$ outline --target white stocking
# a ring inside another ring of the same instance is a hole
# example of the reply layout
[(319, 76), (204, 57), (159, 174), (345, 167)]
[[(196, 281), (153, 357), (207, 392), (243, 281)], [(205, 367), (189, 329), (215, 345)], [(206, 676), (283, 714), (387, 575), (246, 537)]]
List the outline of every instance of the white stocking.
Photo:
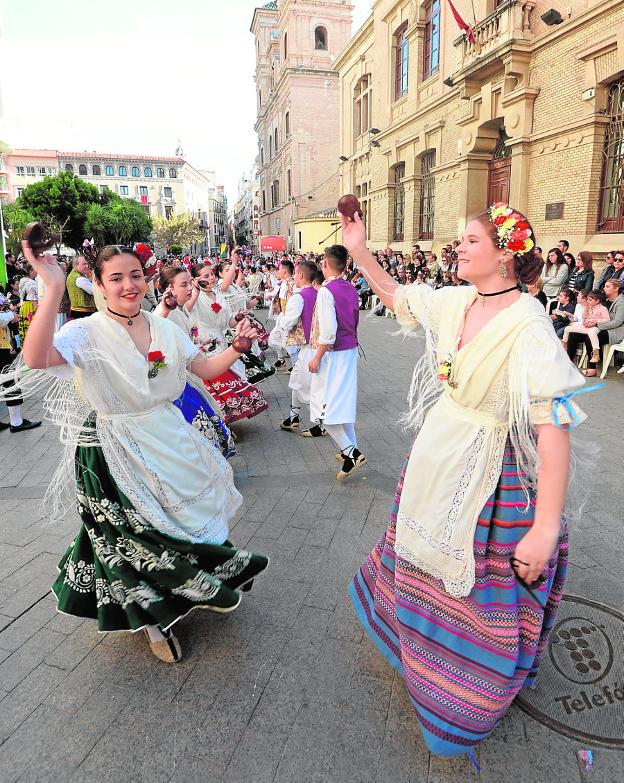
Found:
[(345, 428), (350, 425), (336, 424), (324, 424), (325, 429), (337, 445), (342, 453), (348, 456), (350, 456), (355, 444), (352, 439), (347, 433)]

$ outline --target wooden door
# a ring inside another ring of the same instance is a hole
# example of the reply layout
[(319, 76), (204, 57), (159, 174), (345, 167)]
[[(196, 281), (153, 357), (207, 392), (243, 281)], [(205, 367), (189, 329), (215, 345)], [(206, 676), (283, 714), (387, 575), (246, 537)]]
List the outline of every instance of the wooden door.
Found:
[(488, 192), (488, 206), (498, 202), (508, 203), (510, 190), (511, 162), (510, 156), (489, 161)]

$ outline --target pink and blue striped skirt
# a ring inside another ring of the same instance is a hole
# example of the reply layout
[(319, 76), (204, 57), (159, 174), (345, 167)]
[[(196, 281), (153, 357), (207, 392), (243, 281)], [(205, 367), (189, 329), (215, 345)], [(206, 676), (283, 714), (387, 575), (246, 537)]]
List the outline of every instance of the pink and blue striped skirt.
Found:
[(350, 592), (358, 617), (378, 649), (403, 678), (429, 751), (444, 756), (465, 754), (491, 734), (521, 688), (532, 684), (561, 600), (567, 570), (568, 536), (564, 524), (557, 548), (547, 566), (547, 582), (529, 592), (517, 580), (509, 562), (517, 544), (534, 523), (534, 497), (527, 509), (513, 449), (508, 441), (498, 486), (480, 513), (474, 543), (476, 582), (469, 596), (457, 599), (446, 592), (441, 582), (399, 557), (395, 552), (396, 520), (405, 472), (399, 481), (387, 529), (350, 584)]

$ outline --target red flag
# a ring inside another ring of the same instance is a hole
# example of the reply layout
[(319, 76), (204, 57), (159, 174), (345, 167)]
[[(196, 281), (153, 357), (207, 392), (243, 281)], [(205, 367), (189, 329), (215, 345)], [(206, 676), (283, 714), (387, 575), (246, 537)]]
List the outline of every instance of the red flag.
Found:
[(466, 23), (452, 3), (452, 0), (448, 0), (449, 5), (452, 13), (456, 22), (461, 30), (463, 31), (466, 36), (468, 41), (473, 44), (475, 43), (473, 32), (471, 27)]

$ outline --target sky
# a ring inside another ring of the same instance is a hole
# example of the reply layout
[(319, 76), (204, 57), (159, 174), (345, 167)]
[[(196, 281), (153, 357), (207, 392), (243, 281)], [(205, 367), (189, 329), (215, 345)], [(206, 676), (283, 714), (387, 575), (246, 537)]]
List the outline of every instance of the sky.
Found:
[[(258, 147), (254, 129), (256, 102), (253, 76), (255, 64), (253, 37), (249, 31), (254, 8), (267, 0), (0, 0), (0, 91), (4, 108), (4, 127), (0, 127), (0, 138), (13, 147), (164, 155), (173, 154), (180, 138), (186, 159), (195, 167), (216, 171), (218, 183), (225, 185), (230, 207), (236, 201), (238, 180), (251, 168)], [(371, 0), (354, 0), (354, 34), (370, 13)]]

